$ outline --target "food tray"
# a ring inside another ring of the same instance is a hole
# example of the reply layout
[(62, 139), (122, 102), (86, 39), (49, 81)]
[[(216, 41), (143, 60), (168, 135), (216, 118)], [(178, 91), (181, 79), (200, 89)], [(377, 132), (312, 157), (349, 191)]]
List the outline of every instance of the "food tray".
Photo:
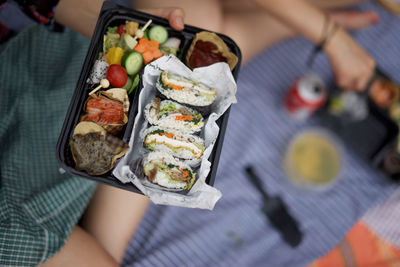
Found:
[[(335, 116), (328, 111), (327, 105), (320, 111), (318, 113), (318, 117), (322, 125), (332, 130), (335, 134), (341, 138), (347, 147), (348, 147), (362, 158), (371, 163), (374, 167), (379, 168), (382, 161), (388, 152), (392, 149), (396, 142), (399, 130), (396, 122), (391, 118), (386, 110), (377, 106), (366, 94), (369, 92), (369, 88), (367, 88), (364, 95), (368, 111), (368, 116), (360, 120), (350, 120), (343, 116)], [(390, 80), (381, 70), (377, 69), (375, 78), (379, 76)], [(332, 95), (341, 90), (336, 88), (331, 94)]]
[(371, 162), (376, 168), (380, 163), (384, 156), (394, 144), (398, 133), (397, 125), (385, 114), (378, 109), (370, 100), (368, 103), (370, 112), (368, 117), (361, 121), (349, 122), (343, 121), (325, 111), (320, 114), (321, 124), (330, 129), (343, 140), (346, 146), (350, 148), (363, 158)]
[[(103, 36), (109, 26), (115, 26), (130, 20), (136, 21), (143, 25), (150, 19), (153, 20), (152, 25), (160, 25), (165, 27), (171, 36), (181, 39), (180, 52), (177, 57), (183, 62), (187, 51), (192, 41), (197, 33), (206, 30), (195, 27), (186, 25), (184, 31), (176, 31), (170, 27), (168, 21), (162, 18), (120, 6), (106, 0), (103, 5), (93, 34), (83, 66), (65, 119), (57, 145), (57, 157), (62, 169), (74, 175), (110, 185), (131, 191), (141, 193), (133, 184), (129, 183), (124, 184), (112, 175), (112, 170), (104, 175), (92, 176), (83, 171), (79, 171), (75, 169), (69, 145), (69, 141), (78, 122), (85, 102), (89, 93), (93, 88), (86, 82), (91, 72), (93, 64), (102, 50), (103, 42)], [(230, 107), (217, 121), (220, 131), (209, 160), (212, 163), (210, 172), (206, 179), (206, 183), (212, 186), (214, 183), (226, 128), (230, 110)], [(137, 103), (142, 84), (140, 80), (139, 85), (129, 97), (131, 105), (128, 115), (128, 122), (118, 136), (126, 143), (129, 143), (131, 132), (137, 111)], [(238, 62), (236, 66), (232, 71), (234, 78), (237, 79), (241, 60), (241, 53), (239, 48), (231, 38), (221, 34), (217, 34), (227, 45), (232, 53), (238, 57)]]

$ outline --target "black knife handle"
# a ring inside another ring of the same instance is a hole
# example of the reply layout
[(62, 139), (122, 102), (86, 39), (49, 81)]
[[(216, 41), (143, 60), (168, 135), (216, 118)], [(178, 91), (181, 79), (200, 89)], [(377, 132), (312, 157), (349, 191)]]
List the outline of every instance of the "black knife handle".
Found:
[(258, 175), (256, 175), (256, 174), (253, 167), (251, 166), (247, 166), (245, 169), (247, 174), (250, 179), (249, 179), (255, 188), (258, 190), (265, 200), (269, 199), (270, 197), (264, 189), (263, 191), (263, 184), (260, 179)]

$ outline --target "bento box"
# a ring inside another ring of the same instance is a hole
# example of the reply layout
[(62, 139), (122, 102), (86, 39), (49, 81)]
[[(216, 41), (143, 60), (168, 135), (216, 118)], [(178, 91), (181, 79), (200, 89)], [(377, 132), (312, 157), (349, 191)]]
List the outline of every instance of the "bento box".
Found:
[(399, 93), (399, 87), (381, 70), (377, 67), (374, 74), (369, 84), (363, 93), (347, 92), (337, 88), (331, 92), (330, 99), (323, 109), (318, 113), (321, 124), (335, 132), (343, 141), (347, 147), (351, 148), (355, 153), (374, 167), (382, 169), (382, 163), (387, 155), (396, 145), (399, 133), (398, 120), (397, 112)]
[[(158, 25), (167, 30), (169, 36), (179, 40), (179, 50), (175, 56), (183, 62), (185, 62), (188, 52), (193, 46), (192, 44), (198, 33), (206, 31), (202, 29), (186, 25), (183, 31), (176, 31), (170, 27), (168, 21), (162, 18), (123, 7), (108, 1), (105, 1), (102, 7), (80, 75), (65, 119), (57, 145), (57, 157), (62, 169), (74, 175), (110, 185), (134, 192), (141, 193), (139, 189), (131, 183), (123, 183), (116, 178), (113, 174), (113, 169), (121, 158), (116, 157), (112, 159), (113, 167), (105, 173), (93, 175), (76, 167), (76, 163), (74, 160), (74, 154), (71, 150), (70, 140), (74, 137), (78, 123), (82, 122), (83, 111), (87, 109), (89, 98), (89, 93), (94, 91), (95, 85), (88, 83), (93, 74), (93, 67), (104, 49), (104, 37), (110, 27), (115, 27), (125, 23), (127, 21), (134, 21), (143, 27), (151, 18), (152, 22), (148, 25)], [(111, 131), (118, 141), (114, 141), (114, 137), (109, 140), (118, 150), (117, 154), (126, 149), (124, 144), (129, 143), (134, 125), (135, 119), (138, 113), (138, 100), (143, 84), (143, 68), (139, 71), (137, 81), (130, 81), (137, 84), (136, 88), (126, 88), (128, 101), (129, 105), (126, 105), (122, 96), (120, 101), (123, 105), (126, 116), (123, 123), (112, 127)], [(228, 119), (230, 108), (228, 108), (216, 122), (219, 128), (219, 132), (208, 160), (212, 165), (205, 181), (211, 187), (214, 183)], [(231, 53), (236, 56), (237, 62), (234, 68), (231, 68), (231, 73), (235, 79), (237, 78), (241, 60), (241, 53), (239, 48), (231, 38), (221, 34), (216, 34), (226, 45)], [(107, 94), (102, 90), (98, 95), (115, 100), (116, 96), (111, 93)]]

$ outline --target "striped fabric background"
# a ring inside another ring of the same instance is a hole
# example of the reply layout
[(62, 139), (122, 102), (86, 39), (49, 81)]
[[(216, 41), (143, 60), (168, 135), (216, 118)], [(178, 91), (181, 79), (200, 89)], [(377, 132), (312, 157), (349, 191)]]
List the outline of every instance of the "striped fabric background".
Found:
[(363, 216), (362, 221), (371, 228), (372, 231), (379, 236), (384, 240), (392, 244), (400, 249), (400, 229), (399, 225), (400, 219), (400, 189), (398, 189), (390, 198), (381, 205), (377, 207), (370, 210)]
[[(305, 61), (312, 48), (309, 42), (300, 38), (283, 43), (261, 54), (245, 67), (241, 71), (238, 83), (238, 103), (232, 108), (217, 174), (215, 187), (222, 191), (223, 196), (213, 211), (209, 211), (152, 205), (146, 215), (125, 254), (123, 265), (128, 266), (285, 266), (304, 266), (326, 253), (338, 243), (357, 220), (370, 208), (387, 198), (397, 187), (348, 151), (342, 156), (343, 164), (341, 179), (331, 190), (323, 193), (303, 191), (296, 188), (287, 182), (282, 167), (283, 152), (294, 134), (305, 127), (316, 124), (315, 120), (304, 124), (297, 124), (288, 120), (282, 108), (282, 99), (285, 93), (296, 77), (306, 71)], [(362, 8), (374, 8), (381, 14), (381, 24), (355, 34), (356, 39), (373, 55), (380, 67), (400, 83), (400, 19), (373, 4), (365, 4)], [(300, 223), (304, 236), (303, 243), (296, 249), (292, 249), (281, 240), (277, 232), (272, 229), (260, 211), (262, 203), (260, 195), (254, 190), (245, 177), (244, 167), (251, 163), (262, 177), (267, 191), (272, 194), (280, 194), (289, 206), (291, 212)], [(324, 55), (319, 55), (313, 69), (323, 77), (327, 83), (331, 83), (332, 79), (328, 61)]]

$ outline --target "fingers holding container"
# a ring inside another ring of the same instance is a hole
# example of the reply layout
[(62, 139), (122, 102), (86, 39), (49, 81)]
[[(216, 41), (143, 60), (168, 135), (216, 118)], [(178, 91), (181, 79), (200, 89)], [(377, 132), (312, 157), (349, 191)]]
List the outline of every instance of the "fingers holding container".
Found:
[(172, 28), (179, 31), (184, 29), (184, 25), (185, 13), (183, 9), (178, 7), (167, 7), (165, 8), (148, 8), (138, 9), (140, 10), (147, 13), (167, 19)]

